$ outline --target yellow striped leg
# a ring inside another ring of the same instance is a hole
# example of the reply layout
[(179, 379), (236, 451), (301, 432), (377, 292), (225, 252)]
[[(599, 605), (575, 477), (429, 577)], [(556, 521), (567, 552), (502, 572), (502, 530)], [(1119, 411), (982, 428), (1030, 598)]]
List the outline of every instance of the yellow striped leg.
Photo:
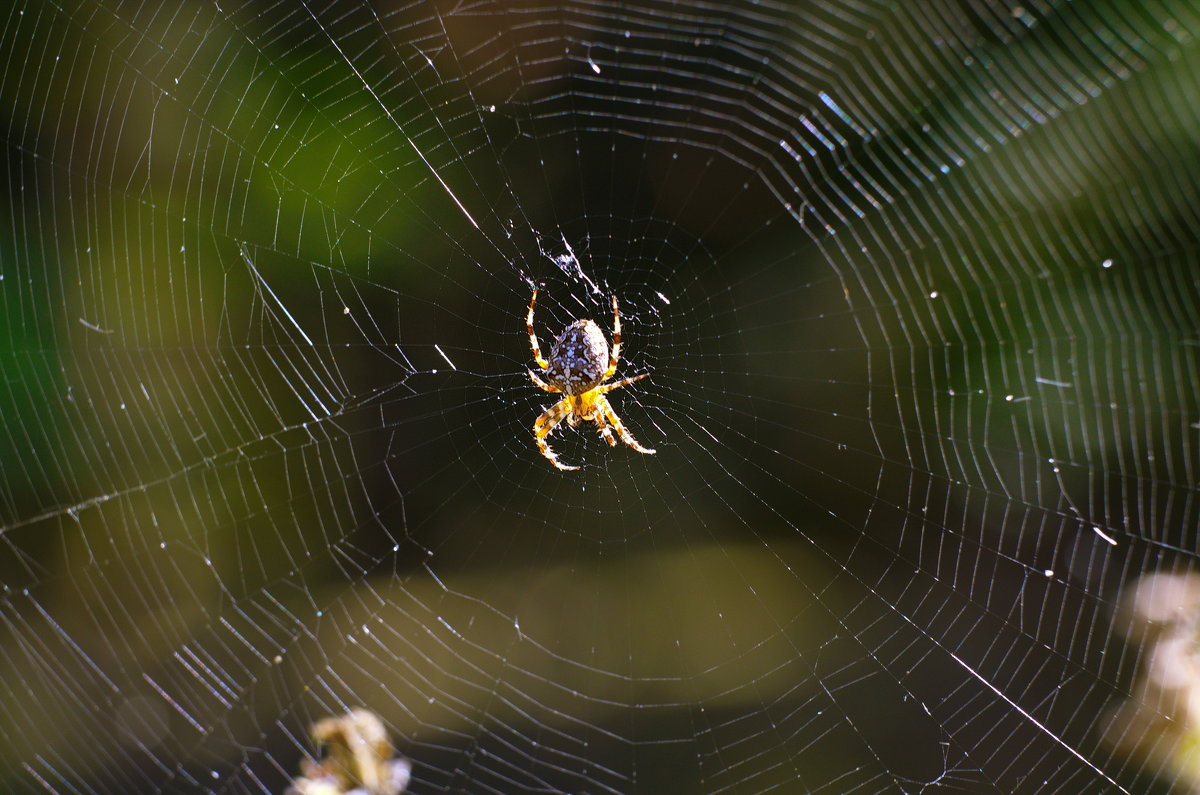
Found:
[(606, 380), (614, 374), (618, 365), (621, 347), (621, 329), (617, 299), (614, 295), (612, 299), (612, 303), (614, 319), (613, 324), (613, 345), (611, 351), (609, 365), (603, 376), (602, 380)]
[[(610, 447), (615, 446), (617, 442), (613, 435), (611, 426), (609, 424), (603, 411), (596, 410), (593, 418), (597, 426), (599, 432)], [(596, 405), (598, 409), (598, 403)]]
[(527, 314), (527, 329), (534, 358), (540, 369), (547, 369), (549, 365), (546, 359), (542, 357), (534, 329), (534, 311), (538, 290), (535, 288), (532, 295)]
[(534, 384), (545, 391), (555, 393), (561, 393), (561, 390), (547, 383), (540, 378), (532, 371), (527, 371)]
[(644, 373), (639, 375), (623, 379), (617, 382), (602, 385), (595, 390), (601, 394), (611, 391), (649, 376), (649, 373)]
[(548, 409), (537, 418), (533, 427), (537, 443), (542, 455), (548, 459), (556, 468), (565, 471), (575, 470), (580, 467), (567, 465), (558, 461), (557, 456), (546, 442), (546, 438), (551, 432), (571, 410), (571, 405), (569, 399), (564, 399)]
[(598, 395), (596, 401), (596, 405), (603, 413), (608, 422), (617, 433), (625, 444), (644, 454), (655, 454), (656, 450), (643, 447), (624, 427), (607, 399), (602, 395)]

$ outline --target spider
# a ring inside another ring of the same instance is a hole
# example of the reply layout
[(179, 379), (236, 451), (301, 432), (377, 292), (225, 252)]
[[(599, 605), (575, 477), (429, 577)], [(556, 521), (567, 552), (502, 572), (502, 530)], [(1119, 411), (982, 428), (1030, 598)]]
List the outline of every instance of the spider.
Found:
[(605, 383), (616, 372), (621, 346), (621, 331), (617, 298), (613, 296), (613, 345), (610, 353), (606, 338), (598, 325), (590, 319), (579, 319), (567, 326), (554, 342), (548, 360), (542, 357), (533, 326), (535, 307), (538, 291), (535, 287), (528, 309), (527, 327), (534, 358), (539, 368), (546, 371), (547, 382), (529, 370), (530, 379), (540, 388), (548, 392), (565, 394), (564, 398), (544, 411), (536, 420), (533, 427), (538, 446), (542, 454), (558, 469), (568, 471), (580, 468), (561, 463), (545, 439), (564, 418), (573, 428), (581, 422), (595, 422), (601, 435), (610, 446), (615, 446), (614, 430), (624, 443), (641, 453), (654, 454), (655, 450), (643, 447), (624, 427), (604, 394), (648, 376), (644, 373), (612, 383)]

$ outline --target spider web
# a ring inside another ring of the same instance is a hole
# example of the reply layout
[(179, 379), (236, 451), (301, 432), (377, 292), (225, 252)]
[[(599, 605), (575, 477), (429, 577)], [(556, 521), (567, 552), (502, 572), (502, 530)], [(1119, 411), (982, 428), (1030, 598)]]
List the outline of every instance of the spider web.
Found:
[[(1188, 1), (739, 3), (261, 2), (100, 3), (17, 3), (0, 14), (6, 181), (0, 248), (0, 790), (65, 792), (282, 792), (314, 748), (312, 723), (361, 705), (380, 715), (412, 768), (410, 791), (728, 792), (1191, 791), (1198, 785), (1164, 735), (1122, 728), (1122, 704), (1158, 712), (1185, 733), (1190, 725), (1138, 684), (1150, 646), (1113, 624), (1125, 588), (1144, 574), (1183, 576), (1197, 567), (1200, 289), (1197, 243), (1200, 16)], [(530, 427), (554, 398), (532, 386), (524, 312), (536, 284), (542, 350), (575, 318), (594, 317), (608, 331), (610, 297), (620, 298), (625, 348), (617, 377), (650, 375), (610, 395), (621, 420), (656, 456), (605, 445), (591, 424), (556, 429), (551, 444), (579, 472), (557, 472), (538, 454)]]

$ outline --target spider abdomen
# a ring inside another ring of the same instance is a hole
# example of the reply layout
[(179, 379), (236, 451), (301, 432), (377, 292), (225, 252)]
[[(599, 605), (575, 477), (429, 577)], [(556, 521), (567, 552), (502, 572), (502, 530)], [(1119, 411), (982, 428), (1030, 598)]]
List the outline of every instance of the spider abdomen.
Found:
[(548, 360), (547, 381), (568, 395), (580, 395), (594, 388), (602, 382), (609, 361), (609, 346), (602, 330), (592, 320), (582, 319), (571, 323), (554, 342)]

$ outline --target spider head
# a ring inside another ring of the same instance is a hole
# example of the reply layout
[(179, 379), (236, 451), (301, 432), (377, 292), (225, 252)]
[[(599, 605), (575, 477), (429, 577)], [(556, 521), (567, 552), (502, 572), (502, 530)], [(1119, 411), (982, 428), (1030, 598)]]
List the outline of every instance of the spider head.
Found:
[(580, 395), (594, 388), (601, 383), (609, 362), (609, 346), (604, 334), (596, 323), (588, 319), (579, 319), (570, 324), (555, 341), (548, 358), (547, 381), (568, 395)]

